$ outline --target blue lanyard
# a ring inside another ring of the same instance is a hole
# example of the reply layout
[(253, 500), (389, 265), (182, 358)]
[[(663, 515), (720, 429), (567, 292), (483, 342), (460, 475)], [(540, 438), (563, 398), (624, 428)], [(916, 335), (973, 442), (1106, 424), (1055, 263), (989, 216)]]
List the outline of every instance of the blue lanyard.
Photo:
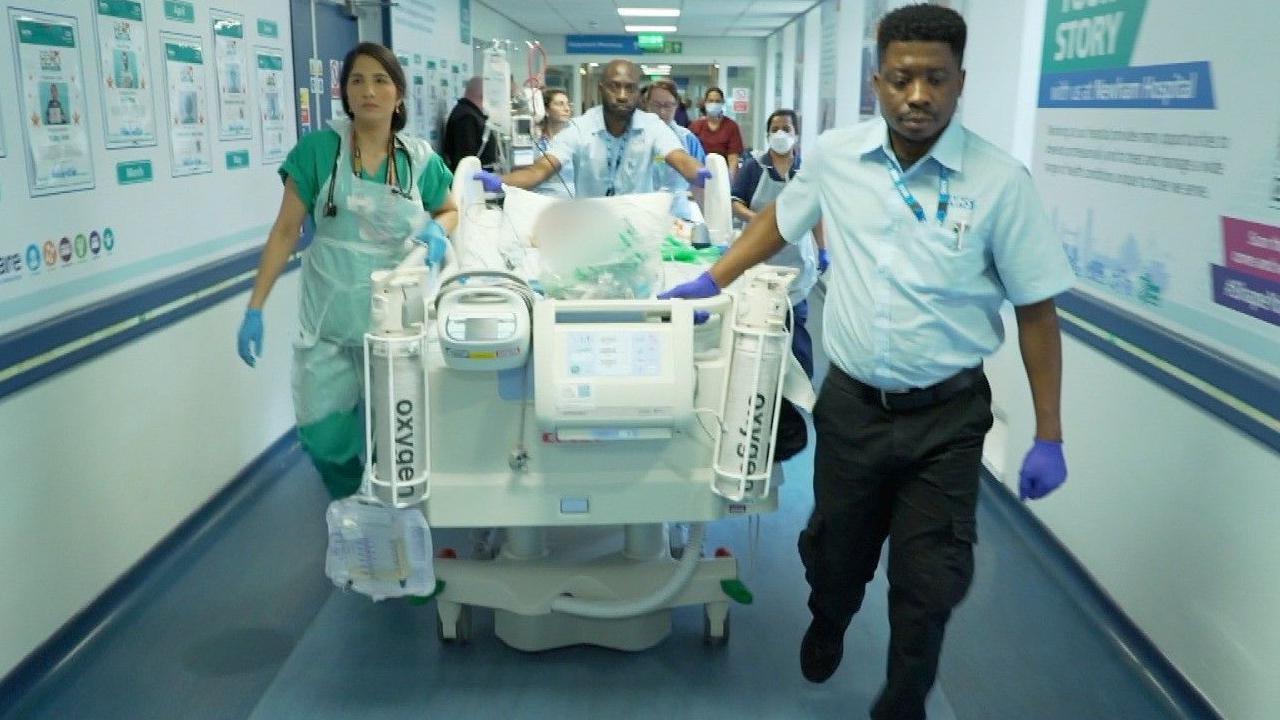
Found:
[[(926, 217), (924, 209), (907, 187), (900, 172), (890, 159), (886, 159), (886, 166), (895, 187), (905, 203), (920, 223), (926, 223)], [(939, 199), (936, 214), (936, 219), (939, 225), (943, 224), (948, 213), (950, 197), (949, 192), (949, 177), (950, 171), (945, 167), (939, 167)]]
[(617, 150), (615, 153), (611, 147), (608, 165), (608, 174), (609, 172), (608, 184), (605, 195), (609, 197), (615, 195), (616, 175), (626, 150), (627, 142), (627, 135), (624, 133), (623, 137), (617, 139)]

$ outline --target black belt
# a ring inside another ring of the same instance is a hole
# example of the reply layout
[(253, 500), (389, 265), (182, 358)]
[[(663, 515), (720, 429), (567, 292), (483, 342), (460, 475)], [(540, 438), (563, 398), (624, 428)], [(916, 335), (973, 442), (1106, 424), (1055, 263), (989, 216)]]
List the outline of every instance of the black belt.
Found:
[(915, 410), (939, 404), (974, 386), (984, 377), (982, 364), (971, 368), (962, 370), (949, 378), (931, 386), (900, 391), (886, 391), (864, 383), (832, 367), (830, 371), (831, 376), (839, 379), (848, 391), (869, 403), (877, 404), (887, 410), (895, 412)]

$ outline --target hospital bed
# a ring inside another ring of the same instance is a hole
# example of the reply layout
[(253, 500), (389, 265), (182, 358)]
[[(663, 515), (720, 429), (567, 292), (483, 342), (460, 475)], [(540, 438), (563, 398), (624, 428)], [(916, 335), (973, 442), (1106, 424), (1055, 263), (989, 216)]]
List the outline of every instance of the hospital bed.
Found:
[[(531, 292), (526, 282), (536, 270), (536, 248), (502, 248), (498, 237), (511, 212), (486, 205), (482, 187), (469, 179), (479, 164), (468, 158), (458, 169), (455, 190), (462, 218), (441, 279), (427, 280), (421, 296), (405, 289), (422, 280), (421, 261), (412, 257), (398, 270), (375, 277), (374, 328), (366, 343), (370, 455), (365, 486), (389, 505), (421, 508), (431, 528), (472, 528), (498, 540), (485, 552), (436, 554), (438, 633), (446, 643), (470, 640), (472, 607), (493, 608), (496, 635), (513, 648), (531, 651), (584, 643), (626, 650), (650, 648), (670, 633), (672, 608), (700, 604), (704, 610), (704, 640), (713, 645), (728, 641), (730, 602), (750, 602), (735, 557), (726, 551), (704, 552), (706, 522), (774, 511), (783, 471), (771, 462), (781, 392), (809, 407), (813, 392), (789, 352), (787, 285), (792, 271), (760, 266), (720, 296), (701, 301), (637, 299), (552, 300)], [(716, 239), (728, 234), (728, 175), (722, 158), (711, 156), (706, 206)], [(667, 265), (667, 287), (703, 268)], [(690, 523), (687, 547), (672, 541), (672, 523)], [(695, 325), (694, 310), (708, 312), (710, 320)]]

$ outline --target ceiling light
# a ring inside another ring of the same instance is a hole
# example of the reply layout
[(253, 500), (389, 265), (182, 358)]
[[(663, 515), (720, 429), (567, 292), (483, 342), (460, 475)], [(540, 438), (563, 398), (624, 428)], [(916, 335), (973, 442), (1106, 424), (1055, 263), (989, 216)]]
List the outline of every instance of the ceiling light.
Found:
[(625, 7), (616, 9), (619, 15), (625, 17), (680, 17), (681, 11), (676, 8), (633, 8)]
[(676, 33), (678, 28), (674, 25), (625, 25), (625, 31), (641, 33), (647, 32), (664, 33)]

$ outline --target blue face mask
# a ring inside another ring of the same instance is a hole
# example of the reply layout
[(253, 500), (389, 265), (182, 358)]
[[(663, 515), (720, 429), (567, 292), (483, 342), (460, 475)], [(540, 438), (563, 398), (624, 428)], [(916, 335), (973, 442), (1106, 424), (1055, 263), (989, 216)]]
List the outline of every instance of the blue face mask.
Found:
[(705, 109), (708, 115), (717, 117), (723, 115), (723, 103), (717, 102), (709, 102), (705, 104)]

